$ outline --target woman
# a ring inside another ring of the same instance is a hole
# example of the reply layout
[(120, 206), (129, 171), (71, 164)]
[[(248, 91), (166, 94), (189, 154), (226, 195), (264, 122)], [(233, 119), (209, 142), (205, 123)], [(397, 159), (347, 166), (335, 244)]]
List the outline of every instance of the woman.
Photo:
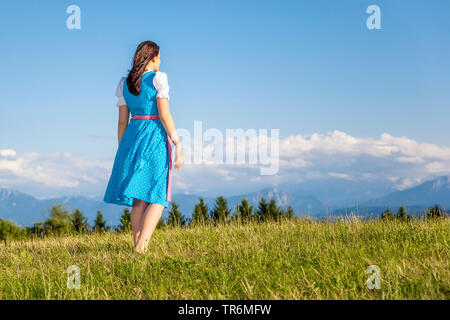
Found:
[[(105, 202), (114, 204), (132, 206), (131, 221), (135, 249), (140, 253), (145, 252), (149, 241), (164, 209), (168, 207), (171, 197), (171, 140), (175, 146), (175, 168), (180, 168), (182, 164), (182, 150), (173, 120), (169, 110), (169, 87), (166, 73), (159, 72), (160, 60), (160, 47), (152, 41), (144, 41), (137, 48), (134, 56), (132, 68), (127, 77), (120, 80), (116, 92), (119, 110), (118, 136), (119, 146), (116, 154), (110, 179), (104, 197)], [(130, 111), (132, 116), (129, 124)]]

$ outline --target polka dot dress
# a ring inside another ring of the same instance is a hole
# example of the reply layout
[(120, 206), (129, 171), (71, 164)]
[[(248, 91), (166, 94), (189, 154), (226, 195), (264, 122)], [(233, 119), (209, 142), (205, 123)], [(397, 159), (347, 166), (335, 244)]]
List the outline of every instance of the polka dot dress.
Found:
[[(160, 119), (150, 120), (131, 120), (128, 125), (123, 135), (117, 150), (111, 175), (104, 197), (104, 202), (121, 205), (132, 206), (135, 198), (151, 203), (158, 203), (167, 208), (171, 199), (169, 171), (171, 151), (170, 142)], [(123, 96), (132, 116), (139, 115), (158, 114), (156, 98), (158, 93), (154, 85), (153, 79), (157, 72), (149, 71), (142, 76), (140, 95), (135, 96), (129, 92), (125, 81), (123, 81)]]

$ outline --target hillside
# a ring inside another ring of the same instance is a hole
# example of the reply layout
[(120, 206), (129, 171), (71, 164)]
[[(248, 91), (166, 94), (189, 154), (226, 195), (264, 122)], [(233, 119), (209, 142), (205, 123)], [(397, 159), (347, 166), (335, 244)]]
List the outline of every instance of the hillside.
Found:
[(117, 224), (123, 211), (124, 207), (108, 204), (101, 201), (84, 197), (61, 197), (46, 199), (37, 199), (30, 195), (15, 190), (7, 189), (0, 189), (0, 218), (8, 220), (14, 221), (20, 225), (25, 225), (29, 226), (36, 222), (45, 220), (48, 215), (48, 209), (54, 204), (62, 203), (70, 212), (76, 208), (80, 209), (88, 218), (91, 223), (95, 220), (97, 210), (101, 210), (105, 217), (105, 221), (109, 224)]
[(438, 204), (443, 207), (450, 207), (450, 175), (446, 176), (441, 176), (435, 179), (423, 183), (417, 186), (401, 191), (395, 191), (383, 197), (368, 201), (360, 205), (363, 206), (385, 206), (389, 205), (394, 206), (399, 206), (403, 204), (411, 206), (428, 206)]
[[(15, 241), (0, 244), (0, 299), (450, 299), (450, 272), (448, 267), (449, 255), (450, 221), (442, 219), (410, 222), (373, 220), (366, 222), (355, 220), (335, 223), (298, 219), (280, 223), (242, 224), (223, 225), (215, 227), (206, 225), (192, 228), (157, 229), (151, 240), (148, 252), (144, 255), (134, 253), (130, 234), (109, 233)], [(380, 267), (381, 288), (370, 290), (365, 284), (369, 276), (366, 271), (371, 264)], [(80, 271), (80, 288), (76, 290), (67, 288), (68, 266), (77, 266)]]

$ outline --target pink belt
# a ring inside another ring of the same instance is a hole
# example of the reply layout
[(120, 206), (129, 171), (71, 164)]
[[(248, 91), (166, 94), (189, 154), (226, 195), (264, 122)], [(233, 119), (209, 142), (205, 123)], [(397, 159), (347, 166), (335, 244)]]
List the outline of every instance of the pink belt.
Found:
[[(169, 155), (169, 167), (168, 174), (167, 195), (167, 201), (171, 201), (171, 190), (172, 160), (172, 155), (171, 157), (172, 149), (171, 144), (169, 139), (169, 135), (167, 133), (167, 138), (166, 143)], [(155, 114), (151, 115), (135, 115), (130, 119), (133, 120), (149, 120), (160, 119), (160, 118), (158, 114)]]
[(160, 118), (158, 114), (155, 114), (151, 115), (135, 115), (130, 119), (133, 120), (145, 120), (160, 119)]

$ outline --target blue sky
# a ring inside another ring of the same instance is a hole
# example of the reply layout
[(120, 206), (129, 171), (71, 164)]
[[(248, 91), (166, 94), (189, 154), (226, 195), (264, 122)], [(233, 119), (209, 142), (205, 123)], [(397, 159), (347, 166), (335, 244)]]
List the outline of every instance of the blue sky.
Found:
[[(114, 93), (118, 81), (129, 69), (133, 53), (138, 43), (150, 39), (160, 44), (162, 60), (161, 70), (167, 72), (171, 89), (171, 108), (177, 127), (193, 130), (193, 120), (202, 120), (204, 128), (280, 128), (280, 138), (338, 131), (359, 139), (378, 139), (383, 133), (445, 148), (450, 146), (450, 132), (446, 119), (450, 118), (450, 25), (448, 1), (382, 1), (378, 0), (242, 1), (221, 1), (12, 1), (2, 4), (0, 19), (2, 49), (0, 53), (0, 84), (2, 95), (0, 102), (0, 150), (15, 150), (17, 158), (24, 153), (36, 152), (41, 156), (64, 152), (92, 161), (112, 161), (117, 147), (116, 130), (118, 114)], [(76, 3), (81, 9), (81, 30), (67, 30), (66, 25), (66, 7)], [(381, 8), (381, 30), (368, 30), (366, 26), (366, 8), (373, 3)], [(101, 182), (96, 190), (102, 194)]]

